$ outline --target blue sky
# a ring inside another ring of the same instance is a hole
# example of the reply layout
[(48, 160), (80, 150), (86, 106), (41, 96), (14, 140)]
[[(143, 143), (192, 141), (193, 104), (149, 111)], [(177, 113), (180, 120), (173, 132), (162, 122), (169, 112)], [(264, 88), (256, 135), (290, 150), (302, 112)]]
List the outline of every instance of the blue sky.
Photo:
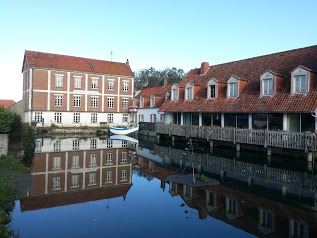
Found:
[(0, 0), (0, 29), (1, 33), (0, 56), (0, 99), (11, 99), (18, 101), (22, 99), (22, 79), (21, 68), (25, 50), (30, 50), (108, 60), (111, 60), (110, 51), (113, 51), (112, 61), (125, 62), (128, 58), (133, 71), (150, 68), (161, 69), (169, 67), (182, 68), (186, 73), (189, 69), (200, 67), (201, 62), (206, 61), (212, 64), (218, 64), (317, 44), (317, 20), (316, 16), (317, 0), (311, 0), (185, 0), (79, 0)]

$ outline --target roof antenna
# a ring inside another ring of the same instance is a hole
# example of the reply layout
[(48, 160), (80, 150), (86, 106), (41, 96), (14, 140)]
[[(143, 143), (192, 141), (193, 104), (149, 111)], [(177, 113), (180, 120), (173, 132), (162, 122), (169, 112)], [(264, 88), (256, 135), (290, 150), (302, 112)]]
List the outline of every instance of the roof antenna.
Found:
[(111, 57), (111, 61), (112, 61), (112, 57), (113, 53), (112, 48), (110, 52)]

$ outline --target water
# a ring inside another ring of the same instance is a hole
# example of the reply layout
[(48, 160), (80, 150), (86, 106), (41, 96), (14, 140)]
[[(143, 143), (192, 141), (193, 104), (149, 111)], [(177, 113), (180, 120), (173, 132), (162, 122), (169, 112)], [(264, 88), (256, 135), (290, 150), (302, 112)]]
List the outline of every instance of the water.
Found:
[[(272, 158), (272, 164), (268, 165), (266, 158), (259, 159), (257, 164), (249, 163), (237, 158), (233, 159), (229, 152), (217, 154), (202, 152), (185, 155), (181, 149), (151, 144), (150, 148), (145, 148), (150, 140), (141, 141), (137, 144), (132, 144), (126, 141), (94, 138), (79, 139), (75, 138), (56, 139), (44, 138), (37, 140), (37, 147), (32, 169), (33, 183), (27, 198), (17, 202), (12, 214), (13, 220), (11, 226), (21, 238), (54, 237), (162, 237), (176, 236), (183, 237), (256, 237), (271, 233), (272, 237), (287, 237), (291, 234), (305, 235), (302, 237), (314, 237), (316, 233), (316, 213), (312, 211), (313, 203), (314, 185), (308, 182), (317, 180), (313, 170), (308, 171), (304, 163), (298, 163), (297, 169), (281, 170), (271, 165), (279, 159)], [(217, 186), (192, 187), (168, 183), (168, 176), (173, 174), (192, 173), (192, 163), (196, 173), (204, 173), (210, 178), (217, 179), (221, 184)], [(265, 184), (261, 179), (261, 172), (247, 173), (248, 168), (263, 170), (264, 162), (267, 175)], [(289, 181), (291, 177), (300, 181), (301, 175), (305, 176), (305, 183), (297, 185)], [(282, 186), (287, 184), (288, 193), (284, 198), (281, 194)], [(236, 169), (232, 168), (232, 160)], [(269, 172), (276, 176), (270, 176)]]

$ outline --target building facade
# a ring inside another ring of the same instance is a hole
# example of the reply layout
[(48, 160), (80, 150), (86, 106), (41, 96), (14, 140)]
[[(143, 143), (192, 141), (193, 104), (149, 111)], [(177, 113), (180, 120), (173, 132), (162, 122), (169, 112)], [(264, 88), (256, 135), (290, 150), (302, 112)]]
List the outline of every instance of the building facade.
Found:
[(51, 126), (51, 125), (72, 127), (83, 126), (100, 126), (100, 124), (128, 125), (130, 121), (129, 110), (133, 96), (134, 80), (134, 75), (128, 63), (122, 63), (62, 55), (30, 51), (25, 51), (22, 70), (23, 76), (23, 98), (25, 105), (24, 121), (29, 124), (33, 123), (38, 126)]
[(170, 93), (171, 97), (162, 104), (160, 111), (165, 113), (165, 123), (169, 124), (207, 126), (229, 127), (247, 129), (258, 129), (295, 132), (316, 131), (317, 127), (317, 45), (303, 48), (282, 52), (211, 66), (207, 62), (203, 62), (200, 68), (192, 69), (180, 83), (172, 85)]

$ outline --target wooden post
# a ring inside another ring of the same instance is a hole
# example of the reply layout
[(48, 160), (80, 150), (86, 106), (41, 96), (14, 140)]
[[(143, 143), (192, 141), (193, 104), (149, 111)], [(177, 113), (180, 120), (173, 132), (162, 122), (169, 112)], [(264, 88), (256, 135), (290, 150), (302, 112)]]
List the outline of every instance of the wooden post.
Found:
[(267, 147), (267, 156), (271, 156), (272, 154), (272, 149), (269, 147)]
[(240, 144), (237, 143), (236, 146), (236, 151), (239, 152), (240, 152)]
[(312, 162), (312, 152), (308, 152), (307, 155), (307, 162)]

